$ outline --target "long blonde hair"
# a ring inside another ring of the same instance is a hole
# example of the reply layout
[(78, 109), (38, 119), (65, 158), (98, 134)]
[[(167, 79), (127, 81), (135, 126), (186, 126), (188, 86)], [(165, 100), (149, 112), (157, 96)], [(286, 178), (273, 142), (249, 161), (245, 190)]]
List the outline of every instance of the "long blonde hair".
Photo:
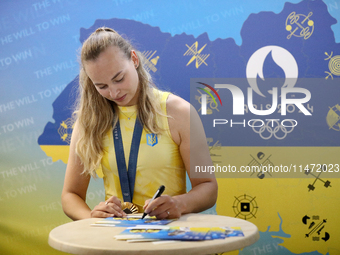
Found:
[(95, 171), (100, 164), (103, 153), (103, 138), (111, 127), (114, 128), (118, 120), (118, 107), (114, 102), (110, 101), (99, 94), (84, 68), (85, 61), (92, 61), (97, 59), (101, 52), (111, 46), (118, 47), (130, 61), (131, 57), (131, 50), (135, 50), (139, 59), (140, 64), (138, 65), (137, 70), (139, 81), (139, 94), (137, 106), (137, 116), (141, 122), (148, 131), (156, 134), (162, 131), (157, 120), (157, 115), (162, 115), (160, 107), (160, 98), (156, 96), (153, 90), (154, 86), (150, 75), (143, 65), (143, 55), (130, 44), (127, 40), (123, 38), (114, 30), (110, 28), (102, 27), (93, 32), (83, 44), (80, 57), (81, 63), (81, 68), (79, 78), (79, 97), (74, 115), (78, 124), (79, 132), (79, 139), (76, 146), (76, 152), (80, 159), (84, 167), (84, 173), (96, 176)]

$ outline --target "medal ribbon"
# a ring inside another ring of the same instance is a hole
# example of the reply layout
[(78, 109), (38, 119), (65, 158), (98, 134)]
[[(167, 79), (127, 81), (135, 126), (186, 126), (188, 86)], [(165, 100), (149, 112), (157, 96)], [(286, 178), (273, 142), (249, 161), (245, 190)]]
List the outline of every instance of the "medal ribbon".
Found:
[(137, 162), (138, 155), (141, 137), (143, 129), (143, 125), (142, 125), (137, 116), (136, 120), (131, 144), (129, 159), (128, 168), (126, 166), (123, 144), (120, 126), (119, 119), (113, 131), (113, 137), (117, 164), (122, 192), (123, 197), (124, 201), (132, 203), (135, 182)]

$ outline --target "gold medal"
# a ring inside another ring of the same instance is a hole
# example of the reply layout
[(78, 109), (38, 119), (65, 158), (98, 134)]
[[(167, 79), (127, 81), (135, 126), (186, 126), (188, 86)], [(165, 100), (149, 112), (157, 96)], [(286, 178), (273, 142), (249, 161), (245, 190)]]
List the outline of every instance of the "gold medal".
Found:
[(138, 213), (138, 207), (132, 203), (128, 202), (124, 202), (122, 205), (122, 210), (127, 214), (134, 214)]

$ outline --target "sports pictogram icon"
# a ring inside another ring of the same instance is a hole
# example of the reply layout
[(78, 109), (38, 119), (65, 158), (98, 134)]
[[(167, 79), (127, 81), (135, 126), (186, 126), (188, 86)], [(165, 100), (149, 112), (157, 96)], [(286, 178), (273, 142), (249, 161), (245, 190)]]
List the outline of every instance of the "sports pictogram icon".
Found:
[(221, 144), (218, 139), (215, 143), (213, 139), (214, 138), (207, 138), (207, 143), (208, 145), (211, 158), (212, 158), (213, 164), (221, 163), (222, 161), (219, 160), (222, 158), (218, 158), (218, 160), (216, 160), (216, 157), (221, 157), (221, 153), (219, 152), (221, 149)]
[(320, 218), (318, 215), (314, 215), (311, 217), (310, 217), (307, 215), (305, 215), (302, 219), (302, 223), (307, 226), (308, 226), (308, 231), (305, 235), (306, 238), (310, 238), (314, 241), (318, 241), (322, 240), (326, 242), (327, 241), (330, 239), (330, 235), (329, 233), (325, 231), (323, 234), (323, 232), (325, 228), (326, 222), (327, 224), (327, 219), (320, 220)]
[(71, 136), (73, 129), (74, 121), (70, 118), (69, 118), (64, 121), (61, 122), (59, 127), (58, 129), (58, 133), (60, 136), (61, 140), (62, 140), (68, 144), (70, 144), (71, 140)]
[(329, 72), (327, 71), (324, 72), (328, 74), (329, 75), (324, 78), (327, 79), (330, 77), (333, 79), (333, 75), (340, 76), (340, 55), (337, 55), (333, 57), (333, 53), (332, 51), (330, 55), (326, 52), (325, 51), (325, 55), (328, 57), (324, 59), (327, 60), (329, 60), (328, 66), (329, 68)]
[(142, 54), (143, 55), (145, 59), (144, 60), (144, 68), (148, 71), (152, 70), (154, 72), (158, 71), (157, 70), (156, 66), (158, 62), (159, 58), (159, 56), (153, 56), (155, 55), (157, 51), (156, 50), (154, 51), (143, 51)]
[[(269, 165), (274, 167), (274, 164), (268, 159), (272, 156), (271, 155), (264, 159), (265, 155), (263, 152), (258, 152), (257, 154), (257, 158), (254, 158), (251, 154), (252, 159), (248, 164), (249, 167), (255, 166), (259, 168), (257, 169), (261, 169), (261, 166), (269, 166)], [(256, 172), (256, 174), (259, 179), (263, 179), (265, 177), (265, 173), (262, 171), (260, 172)], [(255, 174), (255, 172), (253, 172), (252, 171), (251, 176)], [(270, 172), (266, 172), (270, 175), (271, 177), (271, 173)]]
[(184, 56), (192, 56), (192, 57), (189, 61), (186, 66), (190, 65), (194, 60), (196, 60), (195, 67), (198, 68), (203, 64), (204, 64), (207, 66), (209, 65), (205, 62), (206, 60), (210, 55), (211, 54), (203, 54), (201, 53), (206, 46), (208, 44), (206, 44), (200, 49), (198, 49), (198, 43), (197, 41), (190, 46), (186, 45), (188, 48), (188, 49), (184, 54)]
[(326, 120), (330, 130), (331, 129), (332, 129), (336, 131), (340, 131), (340, 107), (338, 104), (332, 107), (328, 107), (331, 109), (328, 112), (327, 117), (326, 115)]
[(315, 174), (308, 169), (306, 169), (305, 172), (306, 175), (311, 175), (316, 178), (315, 179), (313, 183), (308, 185), (308, 189), (310, 189), (307, 191), (314, 191), (315, 189), (315, 184), (318, 180), (324, 183), (324, 187), (329, 188), (327, 187), (331, 187), (330, 183), (331, 183), (329, 180), (325, 181), (324, 180), (320, 178), (321, 173), (322, 175), (322, 171), (316, 176)]
[(233, 205), (233, 209), (235, 213), (235, 217), (241, 218), (242, 219), (247, 220), (254, 217), (254, 219), (257, 212), (258, 208), (255, 198), (257, 197), (252, 197), (248, 195), (245, 194), (238, 197), (235, 196), (234, 204)]
[(291, 33), (287, 36), (287, 39), (289, 39), (293, 36), (298, 37), (302, 37), (306, 40), (307, 39), (313, 34), (314, 28), (314, 21), (309, 18), (313, 15), (313, 12), (309, 12), (307, 16), (303, 14), (296, 14), (296, 12), (292, 12), (287, 16), (286, 23), (285, 22), (286, 30)]

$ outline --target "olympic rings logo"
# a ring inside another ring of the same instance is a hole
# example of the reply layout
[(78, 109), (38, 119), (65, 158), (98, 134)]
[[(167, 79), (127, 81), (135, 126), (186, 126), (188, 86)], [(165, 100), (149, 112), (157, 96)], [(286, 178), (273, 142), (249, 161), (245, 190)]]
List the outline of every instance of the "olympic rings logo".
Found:
[[(254, 132), (259, 134), (262, 139), (267, 140), (273, 137), (273, 135), (276, 139), (281, 140), (285, 138), (286, 138), (287, 134), (291, 133), (294, 129), (294, 124), (292, 120), (284, 120), (291, 123), (293, 125), (289, 126), (283, 125), (283, 122), (279, 123), (279, 121), (277, 120), (268, 120), (266, 124), (259, 126), (255, 126), (256, 122), (261, 122), (262, 124), (265, 123), (261, 120), (252, 120), (254, 121), (252, 127), (252, 128)], [(279, 133), (283, 133), (282, 137)], [(271, 122), (271, 126), (269, 125)], [(268, 135), (265, 134), (268, 133)]]

